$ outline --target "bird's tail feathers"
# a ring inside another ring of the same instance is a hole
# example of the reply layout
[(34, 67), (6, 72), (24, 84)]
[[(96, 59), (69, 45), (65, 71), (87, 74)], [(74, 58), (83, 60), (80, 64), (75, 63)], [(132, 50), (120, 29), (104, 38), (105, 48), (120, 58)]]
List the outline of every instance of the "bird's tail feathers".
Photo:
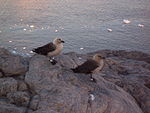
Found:
[(33, 48), (32, 51), (35, 52), (36, 52), (36, 48)]

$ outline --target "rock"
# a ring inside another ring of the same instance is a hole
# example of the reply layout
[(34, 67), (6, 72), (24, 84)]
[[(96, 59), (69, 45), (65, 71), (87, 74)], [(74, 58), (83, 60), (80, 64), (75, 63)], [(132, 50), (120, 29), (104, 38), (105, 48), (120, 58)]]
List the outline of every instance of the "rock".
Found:
[(0, 113), (25, 113), (25, 108), (14, 106), (16, 105), (8, 104), (0, 104)]
[(10, 104), (9, 100), (6, 98), (1, 98), (0, 101), (0, 105), (3, 104)]
[[(48, 58), (40, 55), (37, 55), (33, 56), (30, 62), (29, 69), (28, 73), (26, 74), (25, 79), (26, 82), (35, 93), (39, 95), (40, 99), (40, 100), (37, 106), (37, 110), (32, 113), (51, 113), (51, 111), (54, 111), (54, 113), (86, 113), (91, 110), (92, 110), (93, 113), (96, 112), (103, 113), (101, 112), (114, 113), (143, 113), (140, 108), (137, 104), (133, 97), (117, 86), (105, 80), (100, 76), (98, 75), (94, 75), (98, 83), (94, 83), (90, 81), (90, 77), (88, 75), (80, 74), (75, 74), (69, 69), (63, 68), (61, 64), (53, 65), (52, 66), (50, 62), (48, 62)], [(65, 64), (72, 65), (74, 60), (71, 60), (71, 64), (67, 64), (70, 62), (65, 62), (65, 60), (62, 60), (64, 65)], [(59, 57), (61, 62), (61, 58), (64, 59), (63, 57)], [(92, 97), (90, 96), (93, 95)]]
[(27, 106), (29, 102), (30, 98), (29, 94), (26, 92), (18, 91), (16, 92), (9, 93), (8, 92), (7, 97), (10, 101), (11, 103), (16, 105), (19, 106)]
[(32, 97), (30, 104), (30, 109), (35, 110), (33, 111), (37, 110), (37, 109), (40, 99), (41, 98), (37, 95), (36, 95)]
[(61, 112), (57, 112), (52, 110), (46, 111), (42, 110), (38, 110), (31, 113), (59, 113)]
[(27, 84), (23, 81), (22, 80), (18, 80), (18, 89), (19, 91), (23, 91), (28, 90)]
[(3, 48), (0, 48), (0, 54), (1, 56), (6, 55), (11, 55), (11, 53), (7, 50)]
[[(55, 57), (58, 63), (55, 65), (51, 64), (48, 57), (41, 55), (35, 55), (30, 58), (25, 58), (15, 55), (13, 55), (8, 51), (4, 49), (0, 49), (0, 78), (0, 87), (0, 109), (2, 108), (2, 111), (0, 110), (0, 113), (5, 113), (9, 112), (14, 113), (75, 113), (101, 113), (105, 112), (110, 113), (149, 113), (150, 109), (150, 71), (150, 55), (140, 52), (135, 51), (131, 52), (126, 51), (122, 50), (118, 51), (113, 50), (103, 50), (87, 54), (77, 54), (73, 52), (68, 53), (60, 55)], [(102, 71), (98, 73), (93, 75), (97, 82), (95, 83), (90, 80), (90, 75), (80, 74), (76, 74), (71, 71), (70, 68), (73, 68), (83, 63), (87, 59), (92, 57), (95, 53), (99, 53), (106, 57), (106, 61), (105, 66)], [(14, 69), (8, 70), (11, 66), (9, 64), (17, 62), (17, 67)], [(17, 69), (21, 64), (26, 71), (19, 72)], [(12, 74), (16, 68), (17, 74)], [(16, 61), (15, 59), (21, 59)], [(6, 76), (12, 76), (12, 78)], [(9, 60), (12, 58), (14, 60)], [(28, 61), (30, 61), (29, 66)], [(21, 76), (14, 76), (19, 75)]]
[[(69, 68), (73, 68), (77, 66), (77, 65), (72, 58), (67, 55), (60, 55), (56, 57), (56, 60), (58, 63), (59, 64), (63, 67)], [(74, 57), (75, 57), (75, 56), (74, 55)], [(76, 57), (76, 59), (77, 59), (77, 58)]]
[(136, 84), (133, 80), (132, 82), (132, 80), (127, 82), (127, 79), (126, 81), (122, 81), (123, 83), (123, 84), (122, 88), (126, 91), (130, 93), (136, 100), (139, 105), (142, 109), (144, 113), (149, 113), (150, 109), (150, 89), (147, 88), (141, 84), (137, 82)]
[[(143, 111), (145, 113), (149, 113), (150, 109), (149, 110), (150, 106), (150, 91), (149, 87), (150, 81), (150, 69), (149, 67), (150, 65), (148, 61), (150, 60), (150, 55), (139, 52), (135, 52), (117, 51), (112, 51), (114, 52), (107, 51), (107, 56), (109, 56), (109, 62), (106, 62), (110, 65), (105, 65), (105, 67), (103, 71), (102, 72), (101, 76), (103, 76), (106, 80), (111, 82), (117, 85), (122, 88), (131, 95), (135, 99), (137, 103)], [(145, 60), (146, 58), (148, 60)], [(108, 53), (110, 52), (111, 54)], [(144, 57), (145, 59), (143, 59)], [(113, 60), (113, 64), (112, 62)]]
[[(53, 67), (49, 60), (49, 58), (41, 55), (36, 55), (34, 56), (33, 56), (30, 62), (29, 67), (30, 67), (28, 72), (27, 73), (25, 77), (25, 82), (29, 85), (31, 89), (37, 90), (37, 92), (44, 88), (48, 88), (49, 90), (49, 85), (52, 84), (54, 83), (52, 82), (56, 82), (57, 78), (58, 76), (59, 78), (59, 73), (61, 73), (61, 67), (58, 65), (54, 65)], [(49, 80), (52, 80), (50, 83)]]
[(10, 77), (6, 77), (8, 78), (0, 78), (0, 96), (4, 96), (8, 93), (14, 92), (17, 91), (17, 81), (14, 79)]
[(27, 70), (28, 66), (27, 67), (27, 62), (20, 56), (11, 54), (10, 52), (4, 49), (0, 48), (0, 68), (5, 74), (5, 76), (20, 75), (25, 74)]

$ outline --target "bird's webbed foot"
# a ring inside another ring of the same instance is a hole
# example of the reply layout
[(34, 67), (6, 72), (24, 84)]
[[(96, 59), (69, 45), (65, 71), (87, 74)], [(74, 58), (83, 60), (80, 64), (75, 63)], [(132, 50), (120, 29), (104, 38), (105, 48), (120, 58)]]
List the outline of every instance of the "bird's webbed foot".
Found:
[(52, 58), (51, 56), (49, 60), (53, 66), (54, 65), (58, 62), (53, 58), (55, 57)]

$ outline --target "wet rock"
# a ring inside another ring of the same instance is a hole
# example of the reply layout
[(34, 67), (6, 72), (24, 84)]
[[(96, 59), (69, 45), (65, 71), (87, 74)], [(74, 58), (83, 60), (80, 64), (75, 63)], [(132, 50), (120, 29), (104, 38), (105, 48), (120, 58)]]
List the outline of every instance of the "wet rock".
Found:
[(21, 75), (26, 73), (27, 69), (28, 65), (27, 67), (27, 62), (20, 56), (14, 55), (12, 54), (8, 51), (2, 48), (0, 48), (0, 69), (4, 72), (5, 76)]
[(0, 96), (4, 96), (8, 93), (14, 92), (17, 91), (17, 81), (14, 79), (10, 77), (6, 77), (8, 78), (0, 78)]
[(9, 93), (8, 92), (7, 97), (10, 101), (11, 103), (16, 105), (19, 106), (27, 106), (29, 102), (30, 98), (29, 94), (26, 92), (18, 91), (16, 92)]
[(8, 104), (0, 104), (0, 113), (25, 113), (25, 108), (14, 106), (16, 105)]

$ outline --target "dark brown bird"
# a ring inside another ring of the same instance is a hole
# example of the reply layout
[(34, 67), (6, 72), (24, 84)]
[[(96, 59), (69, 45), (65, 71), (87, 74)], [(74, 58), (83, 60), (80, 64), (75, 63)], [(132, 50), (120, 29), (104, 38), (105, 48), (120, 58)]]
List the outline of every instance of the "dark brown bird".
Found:
[(97, 73), (101, 70), (102, 70), (102, 69), (104, 66), (104, 59), (105, 59), (102, 55), (98, 54), (94, 55), (92, 59), (88, 59), (87, 61), (73, 69), (72, 69), (74, 73), (79, 73), (90, 74), (91, 76), (91, 80), (95, 81), (94, 80), (94, 77), (93, 79), (92, 74)]
[(60, 54), (61, 50), (62, 52), (63, 46), (64, 41), (62, 39), (56, 38), (54, 41), (47, 44), (43, 46), (33, 49), (32, 51), (38, 54), (39, 54), (51, 57), (56, 56), (59, 54)]
[(65, 42), (61, 39), (59, 38), (55, 38), (57, 39), (54, 39), (54, 41), (47, 44), (43, 46), (33, 49), (32, 51), (38, 54), (44, 55), (47, 56), (48, 56), (52, 59), (50, 60), (52, 64), (56, 64), (58, 62), (51, 58), (60, 54), (63, 48), (63, 43)]

